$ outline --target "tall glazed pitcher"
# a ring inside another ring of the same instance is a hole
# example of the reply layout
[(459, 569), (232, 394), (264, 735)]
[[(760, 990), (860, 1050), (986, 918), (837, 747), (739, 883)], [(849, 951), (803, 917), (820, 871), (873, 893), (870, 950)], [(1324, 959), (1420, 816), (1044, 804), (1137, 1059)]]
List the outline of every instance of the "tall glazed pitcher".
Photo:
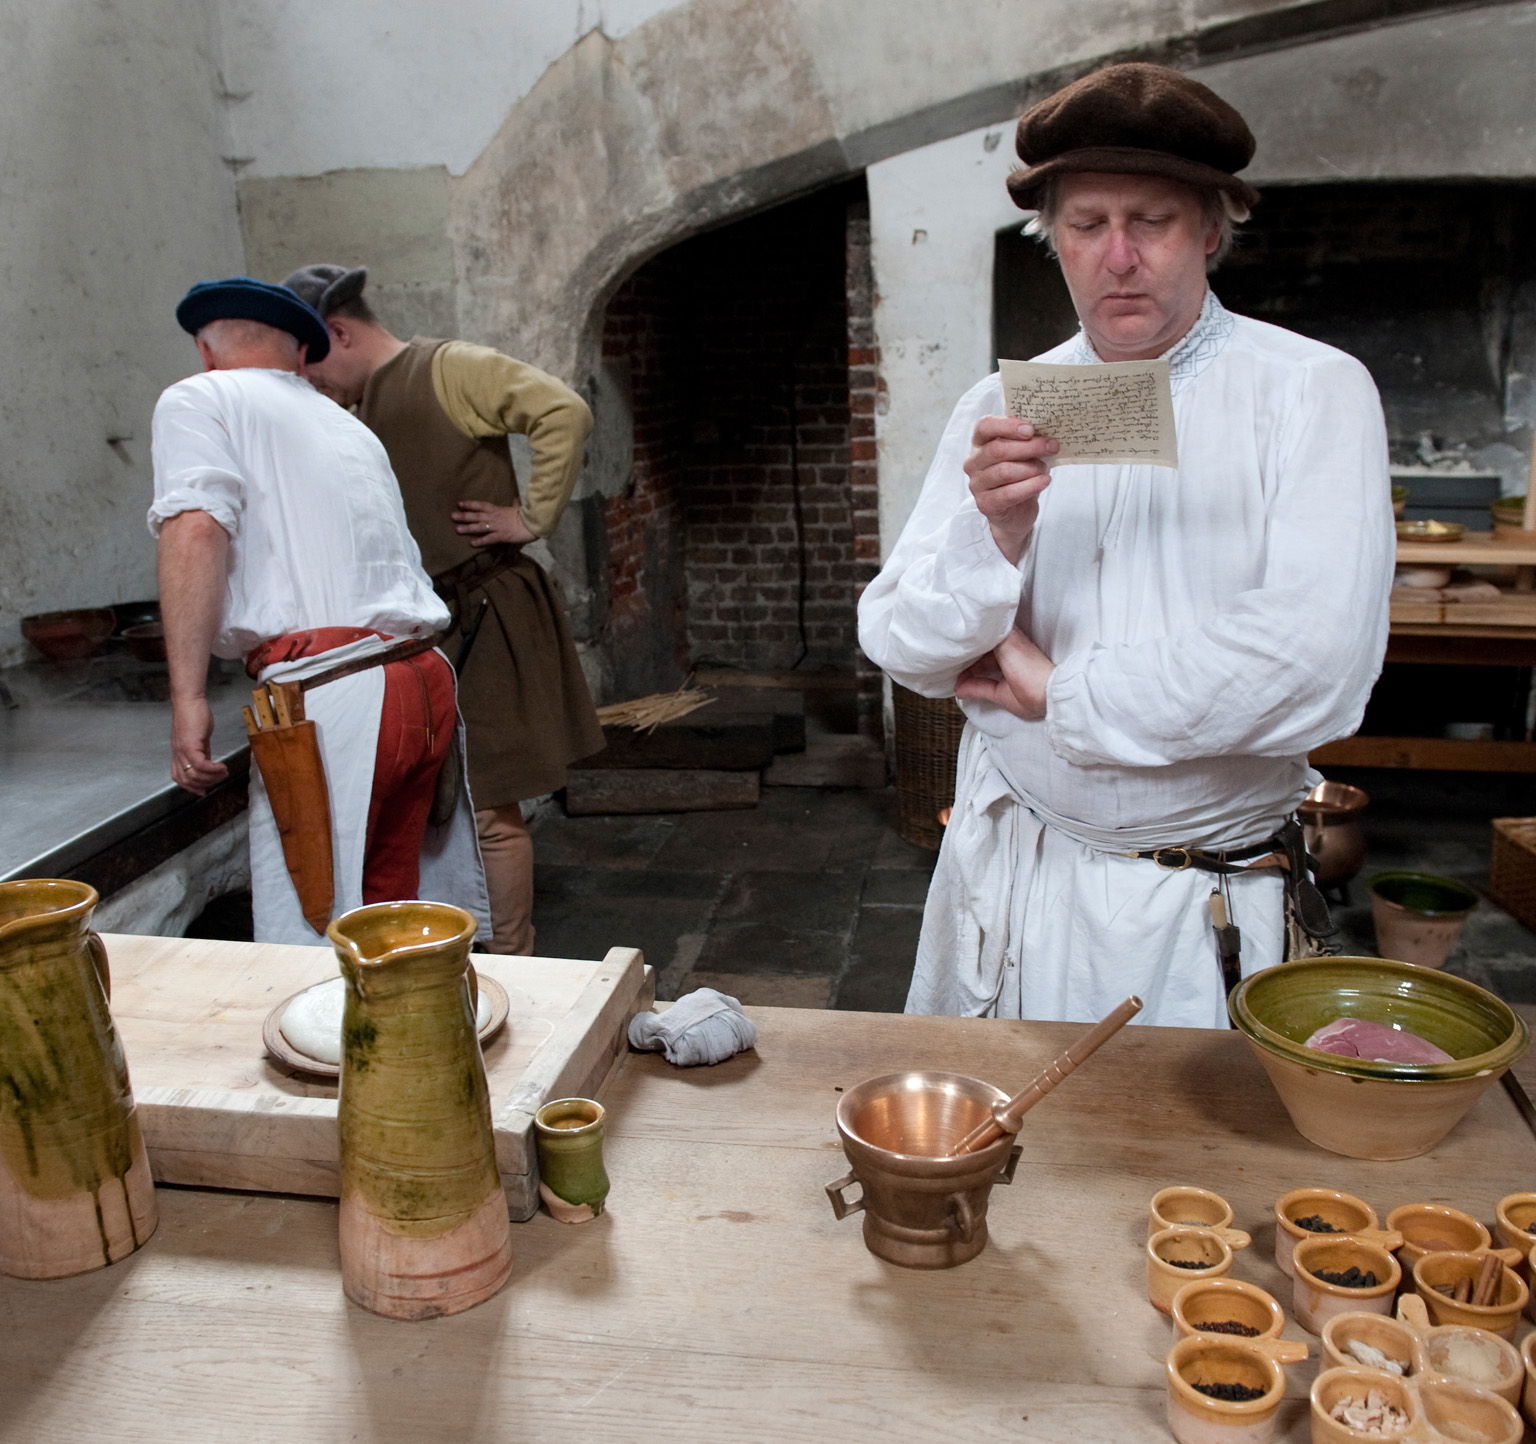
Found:
[(23, 1278), (57, 1278), (105, 1266), (132, 1253), (154, 1233), (158, 1219), (153, 1183), (134, 1107), (125, 1058), (109, 1011), (107, 956), (100, 937), (89, 929), (98, 894), (84, 883), (59, 880), (28, 880), (0, 884), (0, 1272)]
[(492, 1296), (510, 1276), (511, 1254), (509, 1215), (495, 1159), (488, 1086), (476, 1031), (473, 975), (467, 963), (476, 922), (466, 911), (445, 904), (411, 901), (366, 905), (335, 919), (327, 930), (347, 981), (338, 1110), (340, 1157), (340, 1243), (344, 1292), (355, 1302), (387, 1317), (421, 1319), (462, 1311)]

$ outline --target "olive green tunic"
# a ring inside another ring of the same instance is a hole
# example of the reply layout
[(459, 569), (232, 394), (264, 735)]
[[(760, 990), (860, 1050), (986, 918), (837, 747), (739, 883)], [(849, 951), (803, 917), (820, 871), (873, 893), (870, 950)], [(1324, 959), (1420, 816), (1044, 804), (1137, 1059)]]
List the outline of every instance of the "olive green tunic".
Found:
[[(399, 355), (375, 370), (366, 387), (357, 415), (382, 440), (400, 484), (408, 523), (433, 578), (474, 559), (488, 565), (487, 551), (505, 556), (507, 549), (476, 548), (455, 530), (452, 514), (460, 500), (478, 500), (504, 506), (519, 500), (506, 434), (470, 435), (448, 415), (434, 381), (434, 354), (451, 346), (459, 374), (479, 357), (513, 388), (497, 411), (506, 430), (527, 431), (535, 447), (535, 478), (542, 514), (526, 516), (531, 527), (542, 535), (553, 529), (579, 465), (589, 419), (580, 398), (544, 374), (493, 352), (438, 340), (414, 338)], [(603, 748), (603, 739), (559, 598), (543, 568), (519, 552), (508, 569), (489, 579), (482, 592), (491, 603), (459, 683), (459, 704), (466, 726), (469, 781), (476, 809), (500, 807), (561, 788), (568, 764)], [(544, 405), (567, 407), (564, 423), (540, 428)], [(466, 594), (464, 625), (478, 612), (481, 591)], [(496, 421), (492, 416), (475, 428), (483, 433)], [(456, 659), (456, 644), (450, 639), (448, 654)], [(514, 394), (524, 377), (524, 396)]]

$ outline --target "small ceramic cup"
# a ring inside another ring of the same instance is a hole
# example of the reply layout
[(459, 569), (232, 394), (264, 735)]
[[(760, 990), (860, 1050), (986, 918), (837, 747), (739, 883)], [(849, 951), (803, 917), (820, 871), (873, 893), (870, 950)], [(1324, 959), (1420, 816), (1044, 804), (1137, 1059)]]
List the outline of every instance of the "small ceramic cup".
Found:
[[(1167, 1355), (1167, 1422), (1178, 1444), (1267, 1444), (1274, 1434), (1277, 1411), (1285, 1391), (1285, 1374), (1280, 1364), (1248, 1340), (1198, 1335), (1182, 1339)], [(1236, 1384), (1264, 1391), (1258, 1397), (1243, 1401), (1220, 1400), (1203, 1393), (1197, 1385)]]
[(1402, 1373), (1394, 1377), (1412, 1377), (1425, 1367), (1421, 1341), (1416, 1330), (1407, 1323), (1380, 1313), (1352, 1310), (1335, 1314), (1325, 1323), (1321, 1332), (1323, 1368), (1377, 1369), (1350, 1350), (1351, 1342), (1366, 1346), (1403, 1366)]
[(1233, 1210), (1225, 1199), (1211, 1191), (1191, 1186), (1173, 1186), (1162, 1190), (1153, 1197), (1149, 1209), (1148, 1238), (1169, 1227), (1202, 1227), (1220, 1233), (1234, 1250), (1248, 1247), (1252, 1240), (1246, 1232), (1232, 1228)]
[[(1309, 1355), (1308, 1346), (1303, 1342), (1279, 1338), (1286, 1321), (1281, 1305), (1269, 1294), (1258, 1286), (1228, 1277), (1187, 1283), (1175, 1294), (1171, 1304), (1172, 1343), (1186, 1337), (1239, 1338), (1254, 1345), (1281, 1364), (1299, 1363)], [(1254, 1331), (1248, 1334), (1239, 1333), (1232, 1325)]]
[(1488, 1249), (1492, 1239), (1485, 1226), (1467, 1214), (1451, 1208), (1428, 1204), (1407, 1204), (1393, 1210), (1387, 1215), (1386, 1228), (1403, 1234), (1403, 1244), (1395, 1251), (1404, 1270), (1409, 1270), (1427, 1253), (1440, 1251), (1477, 1252)]
[(1522, 1279), (1506, 1264), (1501, 1265), (1500, 1285), (1495, 1302), (1487, 1306), (1459, 1303), (1439, 1291), (1437, 1285), (1454, 1285), (1463, 1277), (1476, 1281), (1485, 1255), (1461, 1252), (1436, 1252), (1424, 1256), (1413, 1268), (1414, 1289), (1425, 1303), (1431, 1321), (1436, 1325), (1455, 1324), (1484, 1329), (1512, 1342), (1518, 1320), (1530, 1297), (1530, 1292)]
[(1522, 1357), (1510, 1342), (1485, 1330), (1456, 1325), (1442, 1325), (1425, 1330), (1421, 1340), (1424, 1352), (1424, 1375), (1458, 1379), (1488, 1389), (1515, 1406), (1520, 1402), (1525, 1380)]
[(1187, 1283), (1224, 1277), (1232, 1268), (1233, 1256), (1231, 1247), (1221, 1235), (1211, 1230), (1200, 1228), (1170, 1227), (1155, 1234), (1147, 1243), (1147, 1285), (1149, 1301), (1161, 1312), (1170, 1314), (1174, 1297)]
[(1420, 1417), (1435, 1440), (1452, 1441), (1478, 1440), (1482, 1444), (1520, 1444), (1524, 1436), (1524, 1423), (1514, 1406), (1490, 1390), (1462, 1380), (1427, 1375), (1414, 1381), (1419, 1398)]
[(1499, 1201), (1496, 1210), (1495, 1232), (1500, 1245), (1519, 1249), (1528, 1261), (1518, 1270), (1529, 1288), (1533, 1289), (1533, 1301), (1527, 1304), (1526, 1316), (1536, 1323), (1536, 1263), (1530, 1262), (1536, 1245), (1536, 1207), (1536, 1193), (1519, 1193), (1509, 1195)]
[[(1403, 1277), (1401, 1266), (1386, 1248), (1352, 1236), (1317, 1236), (1298, 1243), (1293, 1256), (1293, 1312), (1297, 1322), (1312, 1334), (1320, 1334), (1325, 1324), (1336, 1314), (1353, 1311), (1390, 1314), (1396, 1290)], [(1319, 1272), (1345, 1273), (1352, 1267), (1375, 1275), (1376, 1284), (1359, 1287), (1342, 1286), (1319, 1276)]]
[(1526, 1335), (1520, 1350), (1524, 1367), (1525, 1377), (1521, 1405), (1524, 1416), (1532, 1425), (1536, 1425), (1536, 1331)]
[(1319, 1217), (1336, 1234), (1371, 1237), (1380, 1232), (1376, 1212), (1360, 1198), (1339, 1191), (1319, 1188), (1300, 1188), (1284, 1195), (1275, 1203), (1276, 1230), (1275, 1263), (1287, 1277), (1292, 1276), (1292, 1257), (1296, 1244), (1305, 1239), (1328, 1234), (1315, 1234), (1294, 1222), (1298, 1218)]
[(573, 1097), (555, 1100), (542, 1105), (534, 1116), (540, 1172), (539, 1194), (552, 1215), (564, 1223), (582, 1223), (602, 1214), (610, 1186), (603, 1159), (605, 1109), (594, 1100)]
[[(1421, 1406), (1417, 1390), (1407, 1381), (1376, 1370), (1348, 1366), (1327, 1368), (1318, 1374), (1310, 1390), (1311, 1444), (1353, 1444), (1369, 1440), (1376, 1444), (1406, 1439), (1419, 1421)], [(1355, 1429), (1333, 1418), (1330, 1413), (1339, 1401), (1346, 1398), (1364, 1401), (1373, 1389), (1388, 1403), (1406, 1416), (1402, 1427), (1394, 1432), (1370, 1434)]]

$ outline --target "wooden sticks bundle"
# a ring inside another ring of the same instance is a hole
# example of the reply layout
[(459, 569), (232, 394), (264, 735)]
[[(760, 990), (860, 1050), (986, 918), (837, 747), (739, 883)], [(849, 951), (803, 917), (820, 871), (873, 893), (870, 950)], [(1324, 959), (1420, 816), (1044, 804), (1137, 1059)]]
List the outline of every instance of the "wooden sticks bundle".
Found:
[(663, 723), (675, 720), (715, 701), (713, 693), (706, 689), (693, 687), (691, 678), (680, 690), (655, 694), (610, 705), (597, 709), (598, 722), (606, 726), (625, 726), (648, 733)]

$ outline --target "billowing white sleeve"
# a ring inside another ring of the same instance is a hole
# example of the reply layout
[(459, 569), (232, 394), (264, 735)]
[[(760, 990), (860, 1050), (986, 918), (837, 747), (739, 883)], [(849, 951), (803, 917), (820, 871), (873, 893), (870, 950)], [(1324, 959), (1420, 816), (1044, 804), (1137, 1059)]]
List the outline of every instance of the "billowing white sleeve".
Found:
[(196, 377), (168, 388), (159, 399), (152, 419), (152, 456), (155, 495), (148, 514), (149, 531), (158, 538), (161, 524), (184, 511), (201, 510), (210, 514), (232, 538), (238, 536), (247, 486), (225, 422), (220, 415), (220, 399), (198, 384)]
[(1022, 584), (1020, 568), (1006, 560), (974, 502), (963, 469), (976, 423), (982, 416), (1003, 414), (1000, 384), (995, 374), (971, 389), (957, 405), (943, 435), (914, 510), (886, 563), (858, 602), (859, 640), (865, 655), (902, 685), (927, 697), (951, 696), (958, 672), (999, 644), (1014, 625)]
[(1395, 552), (1385, 427), (1378, 394), (1363, 365), (1343, 356), (1316, 361), (1304, 370), (1277, 448), (1275, 481), (1268, 508), (1265, 561), (1261, 586), (1236, 596), (1217, 617), (1148, 643), (1090, 647), (1059, 660), (1047, 689), (1047, 735), (1056, 754), (1078, 765), (1155, 766), (1225, 754), (1293, 757), (1355, 731), (1384, 657)]

